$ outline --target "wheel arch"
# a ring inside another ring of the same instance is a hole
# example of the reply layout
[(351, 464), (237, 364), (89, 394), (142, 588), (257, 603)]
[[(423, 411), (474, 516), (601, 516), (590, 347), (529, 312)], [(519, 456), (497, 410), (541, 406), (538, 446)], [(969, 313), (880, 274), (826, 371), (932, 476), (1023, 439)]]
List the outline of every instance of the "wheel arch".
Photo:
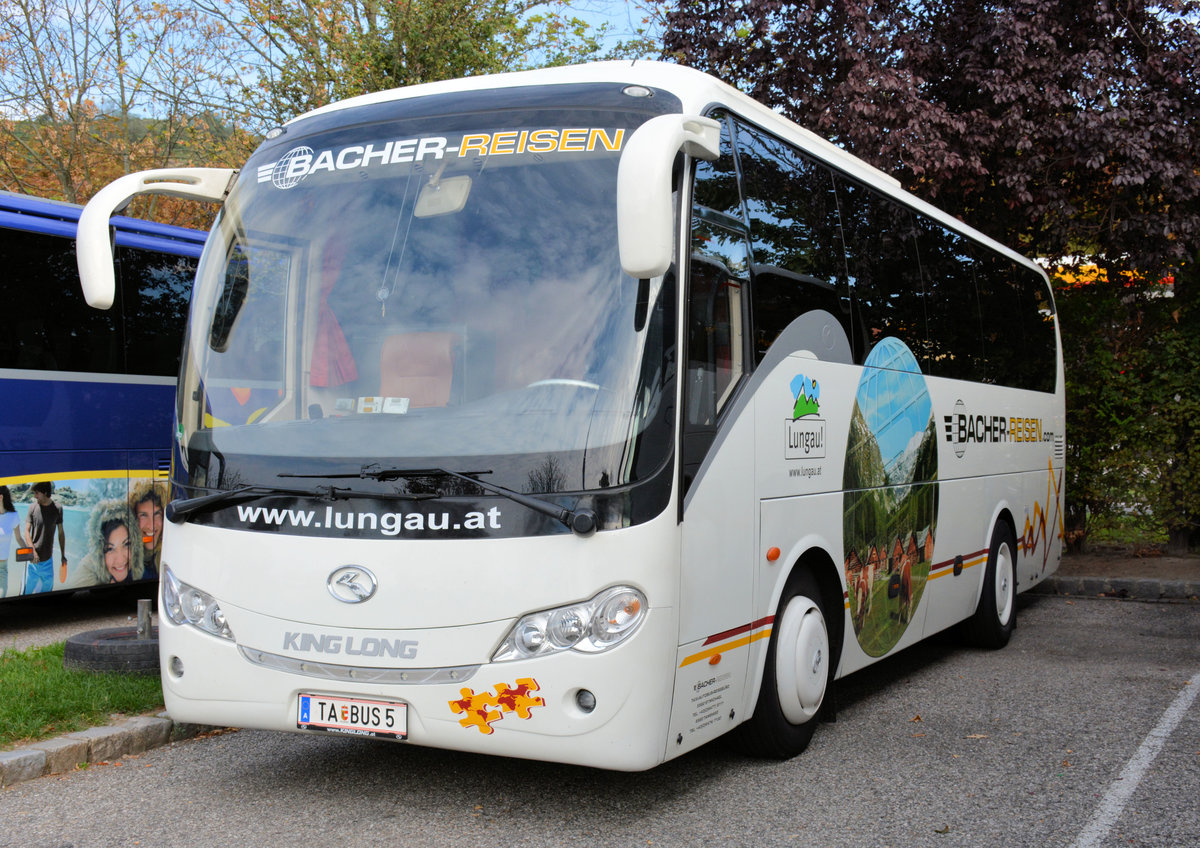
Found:
[[(791, 757), (806, 747), (819, 719), (815, 716), (802, 726), (793, 726), (799, 737), (780, 729), (783, 718), (780, 704), (769, 705), (764, 702), (768, 681), (774, 681), (774, 672), (769, 672), (772, 650), (784, 624), (780, 607), (786, 597), (791, 597), (793, 589), (802, 590), (805, 596), (817, 595), (823, 611), (829, 652), (829, 684), (838, 676), (846, 627), (845, 592), (841, 571), (826, 546), (815, 543), (796, 545), (800, 552), (782, 560), (791, 562), (790, 568), (778, 570), (769, 584), (769, 594), (759, 602), (767, 605), (764, 613), (772, 616), (771, 638), (760, 642), (761, 647), (749, 673), (753, 676), (747, 688), (741, 719), (730, 738), (734, 746), (747, 753), (778, 758)], [(762, 720), (756, 715), (760, 707), (768, 710)], [(827, 689), (825, 699), (828, 704), (831, 696)], [(800, 586), (801, 581), (816, 585)]]
[(838, 675), (845, 634), (846, 617), (845, 612), (845, 591), (844, 578), (840, 569), (834, 560), (824, 548), (814, 547), (805, 551), (794, 563), (784, 584), (791, 580), (793, 573), (804, 570), (812, 574), (816, 580), (822, 595), (821, 600), (825, 610), (826, 623), (829, 633), (835, 680)]
[[(802, 541), (790, 558), (792, 565), (785, 571), (781, 570), (774, 581), (766, 607), (772, 617), (777, 615), (785, 589), (796, 573), (807, 571), (813, 575), (819, 586), (830, 638), (835, 680), (839, 675), (846, 625), (844, 576), (822, 540), (810, 539)], [(757, 700), (761, 686), (767, 651), (763, 649), (755, 660), (755, 676), (747, 694), (747, 706), (753, 705)]]

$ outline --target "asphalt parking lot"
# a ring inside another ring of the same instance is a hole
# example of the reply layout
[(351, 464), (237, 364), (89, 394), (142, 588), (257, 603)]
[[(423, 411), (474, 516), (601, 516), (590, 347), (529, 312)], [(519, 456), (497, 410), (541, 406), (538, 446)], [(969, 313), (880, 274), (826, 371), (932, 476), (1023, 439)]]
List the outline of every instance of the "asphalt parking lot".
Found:
[(409, 845), (684, 845), (944, 846), (948, 845), (1185, 846), (1200, 844), (1200, 651), (1200, 604), (1043, 596), (1022, 597), (1018, 630), (1008, 648), (998, 652), (977, 651), (936, 639), (849, 678), (840, 686), (838, 722), (821, 727), (808, 753), (785, 763), (748, 760), (714, 744), (643, 774), (623, 774), (322, 736), (239, 731), (192, 739), (60, 776), (43, 777), (0, 791), (0, 846), (214, 845), (331, 842), (342, 846)]

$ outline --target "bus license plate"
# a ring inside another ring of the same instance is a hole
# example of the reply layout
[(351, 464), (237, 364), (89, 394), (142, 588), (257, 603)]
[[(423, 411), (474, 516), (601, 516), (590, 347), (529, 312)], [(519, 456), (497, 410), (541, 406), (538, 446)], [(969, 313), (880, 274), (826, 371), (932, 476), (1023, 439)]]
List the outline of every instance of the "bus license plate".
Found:
[(301, 729), (326, 731), (353, 735), (402, 739), (407, 738), (407, 705), (403, 703), (350, 698), (302, 693), (299, 697), (297, 727)]

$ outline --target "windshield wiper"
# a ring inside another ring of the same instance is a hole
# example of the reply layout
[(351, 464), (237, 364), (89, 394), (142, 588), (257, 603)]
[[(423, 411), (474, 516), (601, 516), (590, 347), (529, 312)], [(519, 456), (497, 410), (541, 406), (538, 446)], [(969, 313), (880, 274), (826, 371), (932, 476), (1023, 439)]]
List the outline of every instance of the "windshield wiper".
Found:
[(361, 466), (357, 473), (325, 474), (280, 474), (281, 477), (319, 477), (327, 479), (361, 478), (383, 481), (414, 477), (448, 477), (466, 481), (494, 494), (498, 494), (539, 513), (556, 519), (578, 535), (585, 536), (591, 534), (596, 528), (596, 514), (590, 509), (571, 510), (545, 500), (518, 492), (499, 485), (479, 480), (476, 475), (491, 474), (490, 470), (459, 472), (450, 471), (439, 467), (419, 469), (395, 468), (383, 468), (377, 462)]
[[(397, 500), (423, 500), (437, 497), (432, 494), (385, 493), (363, 491), (332, 486), (319, 486), (309, 489), (284, 488), (259, 485), (249, 485), (187, 499), (177, 499), (168, 503), (164, 511), (165, 518), (173, 523), (180, 524), (190, 515), (206, 510), (220, 508), (264, 496), (283, 495), (318, 498), (322, 500), (332, 500), (358, 498), (373, 498)], [(284, 476), (303, 476), (299, 475), (279, 475)]]
[(477, 479), (476, 475), (492, 473), (491, 471), (478, 471), (462, 473), (439, 468), (417, 469), (382, 468), (375, 463), (360, 468), (359, 476), (380, 480), (388, 480), (400, 477), (445, 476), (473, 483), (483, 489), (505, 497), (530, 509), (558, 520), (578, 535), (588, 535), (596, 529), (596, 514), (590, 509), (571, 510), (545, 500), (520, 493), (502, 486)]

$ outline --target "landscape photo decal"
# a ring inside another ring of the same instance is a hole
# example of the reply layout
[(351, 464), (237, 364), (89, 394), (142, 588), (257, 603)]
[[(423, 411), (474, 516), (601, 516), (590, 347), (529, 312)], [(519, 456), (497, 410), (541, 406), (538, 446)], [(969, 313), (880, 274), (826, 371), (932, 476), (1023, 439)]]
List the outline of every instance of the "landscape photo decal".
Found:
[(931, 398), (915, 356), (901, 340), (889, 337), (879, 342), (868, 356), (858, 385), (850, 426), (844, 473), (844, 568), (853, 626), (861, 648), (870, 656), (882, 656), (894, 647), (913, 620), (929, 575), (935, 541), (938, 500), (937, 445)]

